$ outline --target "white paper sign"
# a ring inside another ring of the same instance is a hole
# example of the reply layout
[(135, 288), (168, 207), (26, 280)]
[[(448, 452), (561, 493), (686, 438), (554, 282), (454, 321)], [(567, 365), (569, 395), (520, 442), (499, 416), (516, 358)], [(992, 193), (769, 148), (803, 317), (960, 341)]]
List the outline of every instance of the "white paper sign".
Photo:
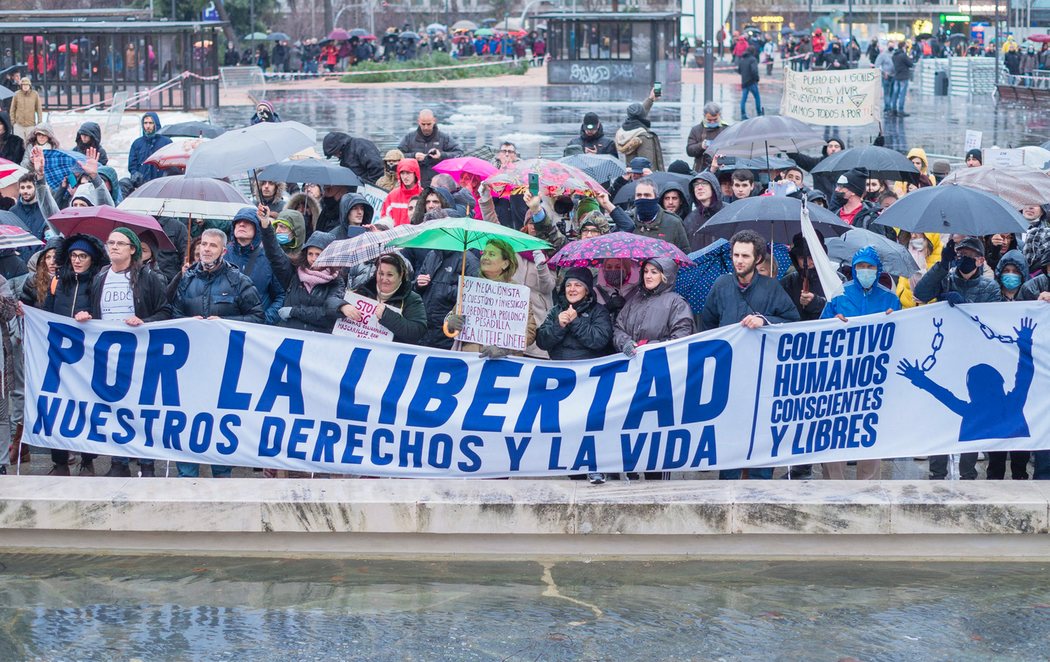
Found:
[(992, 165), (1002, 167), (1020, 166), (1024, 164), (1024, 152), (1020, 149), (1009, 149), (989, 148), (984, 151), (984, 165)]
[(965, 134), (964, 153), (974, 149), (980, 149), (981, 147), (983, 132), (974, 130), (966, 130)]
[[(375, 313), (378, 301), (347, 291), (343, 298), (363, 315), (359, 322), (348, 318), (342, 318), (337, 321), (333, 329), (333, 335), (342, 336), (350, 336), (363, 339), (391, 342), (394, 336), (393, 332), (382, 325)], [(400, 314), (400, 309), (392, 306), (387, 305), (387, 309)]]
[(804, 72), (786, 71), (785, 88), (781, 106), (781, 113), (811, 124), (852, 126), (865, 125), (881, 119), (882, 101), (882, 82), (880, 69), (852, 69), (840, 71), (820, 71)]
[(527, 286), (499, 282), (482, 278), (466, 277), (461, 279), (464, 325), (458, 340), (464, 343), (475, 343), (485, 346), (490, 345), (513, 350), (524, 351), (526, 347), (526, 334), (529, 312), (530, 290)]

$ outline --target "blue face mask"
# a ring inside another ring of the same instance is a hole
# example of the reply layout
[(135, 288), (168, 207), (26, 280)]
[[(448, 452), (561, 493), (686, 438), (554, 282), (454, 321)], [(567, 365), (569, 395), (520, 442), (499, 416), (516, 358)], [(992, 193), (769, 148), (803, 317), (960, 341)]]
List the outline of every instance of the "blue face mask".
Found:
[(710, 129), (714, 129), (719, 127), (720, 125), (720, 121), (710, 122), (703, 121), (703, 125), (704, 127)]
[(865, 290), (870, 289), (875, 284), (877, 277), (877, 270), (871, 269), (854, 269), (854, 278)]
[(641, 198), (635, 200), (634, 203), (638, 218), (643, 221), (652, 221), (656, 216), (659, 209), (659, 202), (655, 199)]
[(1007, 273), (1003, 273), (1000, 278), (1002, 286), (1008, 290), (1016, 290), (1022, 285), (1022, 278), (1020, 274)]
[(292, 235), (278, 234), (276, 236), (277, 240), (280, 245), (286, 245), (292, 243)]

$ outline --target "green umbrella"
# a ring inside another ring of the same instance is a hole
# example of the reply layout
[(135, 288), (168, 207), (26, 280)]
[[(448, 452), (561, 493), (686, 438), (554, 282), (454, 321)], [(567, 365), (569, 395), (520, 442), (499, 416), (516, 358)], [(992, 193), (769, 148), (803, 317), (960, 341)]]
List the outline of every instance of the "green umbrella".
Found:
[(255, 32), (246, 36), (241, 40), (246, 41), (263, 41), (267, 40), (269, 36), (267, 33), (259, 32)]
[(490, 37), (494, 35), (495, 31), (490, 28), (482, 28), (474, 31), (475, 36)]

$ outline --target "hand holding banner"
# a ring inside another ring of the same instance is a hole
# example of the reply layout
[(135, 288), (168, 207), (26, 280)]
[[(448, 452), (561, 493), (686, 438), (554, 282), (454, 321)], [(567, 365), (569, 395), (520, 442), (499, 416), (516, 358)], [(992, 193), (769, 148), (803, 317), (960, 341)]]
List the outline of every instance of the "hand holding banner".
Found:
[[(383, 326), (375, 312), (379, 302), (375, 300), (355, 294), (351, 291), (347, 291), (344, 296), (345, 300), (361, 313), (362, 319), (358, 321), (348, 318), (342, 318), (336, 321), (332, 334), (338, 336), (349, 336), (364, 339), (391, 342), (394, 336), (393, 332)], [(388, 310), (400, 313), (400, 309), (387, 305)]]

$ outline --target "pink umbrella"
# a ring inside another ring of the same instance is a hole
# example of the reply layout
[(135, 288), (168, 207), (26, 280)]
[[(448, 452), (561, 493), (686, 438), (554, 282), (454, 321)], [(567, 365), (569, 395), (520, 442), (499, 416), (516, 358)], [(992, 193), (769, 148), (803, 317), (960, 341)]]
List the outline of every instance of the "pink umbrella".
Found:
[(1039, 43), (1043, 43), (1050, 42), (1050, 34), (1034, 34), (1028, 36), (1027, 39), (1031, 41)]
[(174, 250), (175, 246), (158, 223), (152, 216), (128, 211), (105, 205), (93, 207), (68, 207), (47, 219), (55, 229), (67, 237), (79, 233), (87, 234), (105, 241), (113, 230), (119, 227), (132, 229), (141, 239), (151, 239), (151, 244), (157, 248)]
[(340, 41), (349, 40), (350, 36), (348, 32), (344, 29), (340, 28), (334, 28), (329, 34), (327, 38), (336, 41)]
[(433, 167), (434, 172), (449, 174), (459, 183), (464, 173), (469, 173), (474, 175), (483, 180), (500, 171), (495, 166), (481, 159), (471, 156), (467, 156), (443, 160)]
[(22, 175), (26, 174), (28, 171), (17, 164), (5, 159), (0, 158), (0, 189), (16, 183), (20, 179)]
[(196, 148), (207, 140), (198, 138), (178, 142), (174, 142), (159, 149), (149, 156), (143, 163), (153, 165), (163, 170), (175, 168), (185, 170), (187, 162)]

